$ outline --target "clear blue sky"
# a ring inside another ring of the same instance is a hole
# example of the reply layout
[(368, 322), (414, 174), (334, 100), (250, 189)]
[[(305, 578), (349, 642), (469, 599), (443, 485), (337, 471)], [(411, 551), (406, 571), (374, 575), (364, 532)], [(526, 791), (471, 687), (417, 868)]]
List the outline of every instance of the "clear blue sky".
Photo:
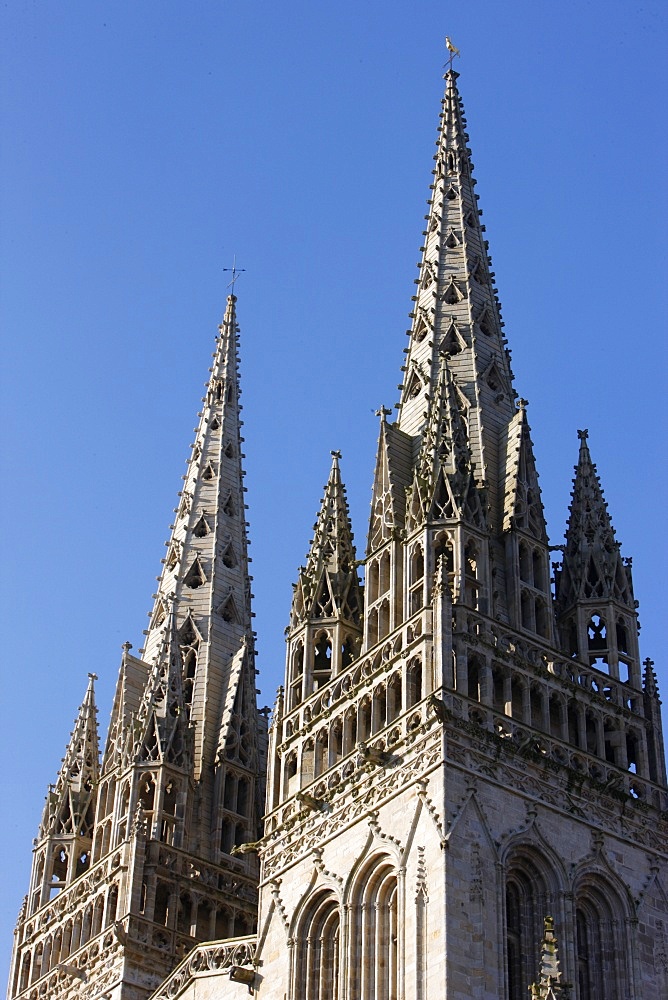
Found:
[(377, 427), (373, 409), (396, 401), (442, 88), (445, 32), (462, 48), (458, 67), (481, 197), (519, 393), (527, 398), (552, 543), (562, 540), (580, 427), (586, 427), (624, 554), (633, 556), (643, 655), (655, 658), (666, 696), (666, 317), (666, 6), (654, 0), (639, 5), (613, 0), (413, 2), (168, 2), (15, 2), (2, 9), (3, 543), (2, 855), (4, 866), (0, 956), (7, 961), (15, 916), (28, 883), (31, 844), (90, 670), (97, 672), (101, 730), (106, 731), (122, 642), (140, 644), (226, 292), (223, 268), (236, 258), (246, 270), (238, 285), (249, 499), (262, 703), (271, 704), (283, 670), (283, 634), (296, 567), (303, 561), (333, 448), (340, 448), (360, 550), (365, 536)]

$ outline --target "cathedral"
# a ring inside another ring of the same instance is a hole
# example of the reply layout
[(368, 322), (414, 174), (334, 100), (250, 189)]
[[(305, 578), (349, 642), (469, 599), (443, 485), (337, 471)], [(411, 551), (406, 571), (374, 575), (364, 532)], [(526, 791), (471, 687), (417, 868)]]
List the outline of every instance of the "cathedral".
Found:
[(621, 554), (585, 430), (581, 430), (564, 545), (549, 545), (525, 401), (516, 392), (478, 197), (456, 71), (446, 72), (433, 175), (396, 414), (381, 407), (370, 519), (364, 553), (355, 549), (339, 453), (335, 451), (305, 566), (298, 569), (288, 626), (285, 678), (271, 713), (257, 708), (240, 408), (237, 297), (229, 295), (143, 648), (124, 647), (108, 735), (100, 747), (93, 673), (35, 838), (30, 884), (16, 924), (8, 1000), (317, 1000), (654, 1000), (668, 995), (668, 799), (659, 696), (652, 660), (640, 661), (631, 560)]

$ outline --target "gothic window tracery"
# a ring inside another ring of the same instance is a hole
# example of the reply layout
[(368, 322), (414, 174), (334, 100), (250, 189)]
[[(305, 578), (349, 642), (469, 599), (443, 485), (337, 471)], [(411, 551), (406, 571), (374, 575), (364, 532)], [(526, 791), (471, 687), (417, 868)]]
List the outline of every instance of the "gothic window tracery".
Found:
[(422, 700), (423, 694), (423, 677), (422, 662), (420, 657), (415, 657), (409, 662), (406, 673), (406, 697), (407, 701), (406, 708), (409, 709)]

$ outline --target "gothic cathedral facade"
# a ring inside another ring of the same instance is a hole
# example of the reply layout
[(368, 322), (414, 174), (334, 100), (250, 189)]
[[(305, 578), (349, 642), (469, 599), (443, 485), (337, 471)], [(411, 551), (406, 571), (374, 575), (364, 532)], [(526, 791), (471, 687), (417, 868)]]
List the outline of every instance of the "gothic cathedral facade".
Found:
[(396, 421), (382, 409), (365, 558), (356, 553), (338, 452), (334, 454), (306, 565), (299, 570), (287, 633), (285, 682), (270, 718), (257, 710), (238, 376), (236, 298), (231, 294), (219, 332), (210, 378), (143, 649), (124, 650), (106, 745), (100, 758), (92, 674), (57, 781), (50, 787), (35, 845), (30, 886), (17, 923), (8, 1000), (233, 1000), (249, 994), (270, 1000), (521, 1000), (527, 996), (579, 1000), (651, 1000), (668, 995), (668, 797), (658, 690), (652, 661), (641, 664), (630, 560), (622, 557), (584, 430), (580, 438), (565, 544), (552, 564), (525, 401), (517, 398), (477, 196), (456, 72), (447, 71), (430, 200)]

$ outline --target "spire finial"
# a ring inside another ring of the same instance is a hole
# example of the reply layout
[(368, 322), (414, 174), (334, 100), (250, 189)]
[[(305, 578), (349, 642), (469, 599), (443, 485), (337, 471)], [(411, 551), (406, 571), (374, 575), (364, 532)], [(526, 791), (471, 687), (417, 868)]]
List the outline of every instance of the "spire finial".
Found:
[(232, 276), (231, 280), (226, 287), (232, 289), (231, 295), (234, 295), (235, 288), (235, 284), (242, 272), (245, 272), (246, 268), (237, 268), (236, 263), (236, 254), (233, 255), (233, 264), (232, 268), (222, 268), (223, 272), (231, 272)]
[(391, 415), (392, 411), (383, 405), (381, 405), (378, 409), (374, 411), (375, 415), (381, 418), (381, 421), (384, 422), (385, 417)]
[(453, 60), (455, 56), (460, 56), (460, 51), (454, 44), (450, 38), (446, 35), (445, 40), (446, 48), (449, 54), (448, 65), (448, 72), (452, 72), (453, 68)]
[(578, 437), (580, 441), (585, 441), (588, 439), (588, 435), (589, 435), (588, 429), (582, 429), (584, 430), (579, 430), (577, 431)]

